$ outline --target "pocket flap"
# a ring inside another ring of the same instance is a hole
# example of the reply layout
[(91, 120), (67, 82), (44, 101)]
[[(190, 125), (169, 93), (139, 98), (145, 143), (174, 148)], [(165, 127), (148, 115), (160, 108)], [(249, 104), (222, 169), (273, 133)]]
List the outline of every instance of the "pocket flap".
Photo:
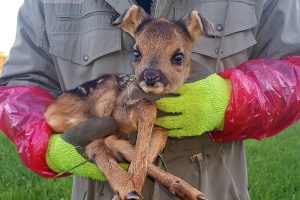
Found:
[(112, 27), (99, 27), (85, 32), (73, 33), (55, 33), (51, 34), (50, 39), (50, 53), (56, 56), (69, 61), (82, 65), (87, 65), (97, 58), (121, 49), (121, 32), (119, 29)]
[[(228, 9), (228, 13), (226, 25), (224, 34), (227, 35), (237, 32), (253, 28), (257, 25), (257, 21), (256, 16), (254, 4), (253, 0), (244, 0), (238, 1), (232, 0)], [(214, 24), (215, 28), (219, 25), (224, 26), (224, 17), (226, 14), (228, 1), (216, 1), (209, 0), (201, 2), (193, 3), (187, 5), (175, 7), (175, 14), (177, 19), (187, 13), (193, 10), (197, 10), (200, 14)], [(223, 27), (220, 31), (216, 31), (216, 36), (222, 36)]]
[(229, 35), (228, 35), (224, 38), (224, 42), (223, 49), (219, 49), (220, 39), (221, 38), (212, 38), (204, 37), (200, 39), (194, 43), (193, 52), (199, 53), (208, 56), (215, 58), (218, 58), (218, 55), (221, 54), (220, 57), (221, 58), (227, 57), (234, 54), (246, 49), (256, 44), (257, 41), (255, 39), (252, 32), (248, 30), (249, 31), (244, 31)]
[[(220, 58), (223, 58), (232, 55), (248, 48), (257, 43), (256, 42), (251, 29), (257, 25), (257, 22), (254, 4), (255, 4), (253, 0), (232, 0), (227, 9), (228, 1), (203, 0), (203, 1), (192, 3), (187, 5), (177, 6), (175, 9), (177, 19), (183, 15), (188, 12), (196, 9), (201, 15), (211, 22), (212, 22), (215, 27), (222, 25), (222, 29), (216, 29), (216, 38), (210, 38), (205, 36), (196, 41), (194, 45), (193, 52), (199, 53), (208, 56), (215, 58), (218, 58), (220, 53)], [(220, 49), (221, 39), (224, 30), (224, 42), (223, 49)], [(226, 11), (228, 11), (227, 20), (224, 28), (224, 18), (226, 15)]]

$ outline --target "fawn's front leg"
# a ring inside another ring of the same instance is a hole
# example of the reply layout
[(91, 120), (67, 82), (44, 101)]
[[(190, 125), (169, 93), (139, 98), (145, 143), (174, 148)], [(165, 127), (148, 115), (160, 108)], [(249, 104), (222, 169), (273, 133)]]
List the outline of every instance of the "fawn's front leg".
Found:
[(130, 175), (123, 169), (122, 169), (118, 163), (112, 155), (110, 151), (106, 145), (103, 138), (95, 140), (86, 146), (86, 153), (89, 159), (93, 160), (100, 170), (104, 173), (108, 180), (113, 190), (121, 200), (136, 200), (140, 199), (140, 195), (137, 193), (140, 192), (136, 188), (132, 180)]
[(147, 173), (147, 166), (149, 158), (148, 155), (148, 150), (150, 145), (150, 141), (156, 115), (156, 108), (154, 104), (145, 101), (141, 101), (136, 104), (135, 110), (137, 117), (137, 136), (135, 148), (135, 154), (132, 160), (129, 168), (129, 172), (136, 187), (141, 192)]

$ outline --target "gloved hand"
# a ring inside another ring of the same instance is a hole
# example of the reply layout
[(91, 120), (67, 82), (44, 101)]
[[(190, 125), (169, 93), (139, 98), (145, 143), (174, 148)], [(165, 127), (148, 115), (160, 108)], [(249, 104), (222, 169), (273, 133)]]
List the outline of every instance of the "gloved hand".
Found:
[(83, 176), (102, 181), (106, 180), (104, 174), (99, 170), (95, 164), (89, 162), (85, 162), (86, 160), (84, 153), (84, 147), (94, 140), (103, 137), (107, 136), (113, 133), (117, 130), (117, 125), (114, 119), (110, 117), (104, 117), (102, 118), (98, 118), (90, 119), (68, 130), (63, 134), (56, 134), (52, 135), (50, 139), (48, 144), (48, 148), (46, 156), (46, 160), (49, 167), (54, 171), (58, 173), (66, 172), (74, 174), (79, 176)]
[(225, 111), (229, 103), (231, 92), (231, 84), (229, 80), (226, 80), (215, 74), (213, 74), (205, 79), (190, 83), (185, 84), (176, 91), (181, 96), (164, 98), (156, 101), (156, 107), (164, 112), (173, 114), (174, 115), (157, 118), (155, 124), (164, 128), (168, 129), (168, 136), (173, 137), (198, 136), (208, 131), (217, 130), (222, 130)]

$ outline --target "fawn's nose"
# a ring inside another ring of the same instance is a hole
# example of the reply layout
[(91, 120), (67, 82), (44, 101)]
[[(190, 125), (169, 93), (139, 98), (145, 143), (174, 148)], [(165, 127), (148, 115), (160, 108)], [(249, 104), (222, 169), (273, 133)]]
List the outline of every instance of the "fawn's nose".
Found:
[(161, 79), (160, 74), (160, 72), (154, 69), (145, 69), (143, 73), (143, 78), (145, 81), (147, 86), (154, 86), (156, 82), (160, 80)]

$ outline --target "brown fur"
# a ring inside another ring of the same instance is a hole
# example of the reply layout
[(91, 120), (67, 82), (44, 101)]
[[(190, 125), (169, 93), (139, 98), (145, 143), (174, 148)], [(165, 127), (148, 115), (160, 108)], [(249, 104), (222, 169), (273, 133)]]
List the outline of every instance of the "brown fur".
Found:
[[(160, 151), (164, 148), (167, 137), (166, 131), (161, 128), (153, 127), (156, 116), (156, 108), (153, 102), (142, 99), (134, 101), (130, 99), (131, 92), (137, 88), (132, 84), (121, 91), (116, 76), (109, 76), (96, 87), (85, 99), (69, 93), (62, 94), (48, 109), (45, 114), (45, 118), (54, 131), (62, 132), (82, 122), (91, 117), (113, 116), (118, 121), (118, 130), (116, 134), (108, 137), (95, 140), (86, 147), (87, 156), (92, 159), (108, 179), (111, 186), (116, 195), (113, 199), (140, 199), (141, 190), (147, 174), (151, 176), (180, 198), (189, 200), (202, 199), (204, 195), (180, 179), (163, 171), (152, 164)], [(177, 23), (162, 18), (150, 20), (148, 15), (140, 8), (133, 6), (126, 12), (118, 26), (134, 37), (135, 41), (134, 49), (141, 53), (141, 58), (133, 62), (139, 87), (147, 93), (165, 94), (175, 92), (184, 82), (190, 73), (192, 45), (193, 41), (203, 33), (203, 27), (199, 15), (196, 15), (195, 11), (185, 16)], [(137, 129), (137, 138), (135, 147), (131, 146), (127, 141), (120, 138), (120, 134), (128, 134)], [(152, 85), (148, 85), (145, 73), (149, 68), (153, 72), (157, 72), (161, 76), (155, 77)], [(124, 171), (118, 164), (117, 160), (123, 159), (131, 162), (128, 172)], [(183, 63), (174, 63), (173, 58), (178, 53), (183, 54)]]

